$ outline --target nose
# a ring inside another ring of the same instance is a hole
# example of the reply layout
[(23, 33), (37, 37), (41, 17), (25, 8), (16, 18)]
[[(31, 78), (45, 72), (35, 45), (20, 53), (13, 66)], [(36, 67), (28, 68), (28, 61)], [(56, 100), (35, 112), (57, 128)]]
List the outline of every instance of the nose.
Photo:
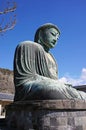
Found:
[(57, 36), (55, 37), (54, 37), (53, 41), (56, 42), (58, 38)]

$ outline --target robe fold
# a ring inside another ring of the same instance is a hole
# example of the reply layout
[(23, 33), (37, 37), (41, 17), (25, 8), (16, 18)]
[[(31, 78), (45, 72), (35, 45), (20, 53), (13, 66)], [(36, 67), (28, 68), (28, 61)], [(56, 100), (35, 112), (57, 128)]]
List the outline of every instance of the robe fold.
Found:
[[(54, 61), (54, 65), (52, 65), (54, 67), (53, 70), (55, 67), (54, 73), (50, 72), (49, 67), (50, 65), (51, 67), (51, 61), (49, 61), (49, 59), (46, 54), (46, 53), (43, 48), (42, 46), (37, 43), (33, 43), (32, 41), (25, 41), (21, 43), (16, 47), (16, 49), (14, 59), (14, 76), (15, 92), (15, 100), (21, 99), (27, 96), (24, 96), (28, 94), (29, 94), (31, 87), (32, 89), (33, 84), (36, 84), (36, 80), (43, 79), (41, 78), (45, 77), (53, 79), (57, 79), (57, 66), (55, 60), (51, 54), (51, 58), (52, 57)], [(26, 87), (27, 86), (29, 87)]]
[(57, 65), (53, 56), (52, 55), (47, 53), (40, 44), (30, 41), (24, 41), (16, 47), (14, 58), (14, 78), (15, 90), (15, 94), (14, 101), (34, 100), (39, 100), (44, 99), (42, 100), (51, 99), (85, 99), (86, 101), (86, 93), (79, 91), (75, 89), (68, 84), (65, 84), (59, 81), (57, 77)]

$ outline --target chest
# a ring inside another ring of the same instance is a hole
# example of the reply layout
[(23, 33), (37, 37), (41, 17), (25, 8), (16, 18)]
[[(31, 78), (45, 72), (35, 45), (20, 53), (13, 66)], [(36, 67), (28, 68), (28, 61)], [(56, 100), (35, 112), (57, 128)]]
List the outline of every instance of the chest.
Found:
[(56, 75), (57, 77), (57, 68), (56, 63), (52, 55), (48, 53), (46, 53), (47, 61), (48, 67), (51, 74), (55, 76)]

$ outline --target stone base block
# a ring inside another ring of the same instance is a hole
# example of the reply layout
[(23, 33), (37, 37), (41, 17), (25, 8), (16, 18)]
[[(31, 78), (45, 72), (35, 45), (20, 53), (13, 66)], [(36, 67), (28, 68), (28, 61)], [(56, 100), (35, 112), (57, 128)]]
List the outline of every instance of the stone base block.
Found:
[(86, 130), (86, 101), (78, 100), (44, 100), (40, 101), (32, 101), (16, 102), (11, 104), (6, 107), (6, 116), (7, 124), (9, 129), (20, 130)]

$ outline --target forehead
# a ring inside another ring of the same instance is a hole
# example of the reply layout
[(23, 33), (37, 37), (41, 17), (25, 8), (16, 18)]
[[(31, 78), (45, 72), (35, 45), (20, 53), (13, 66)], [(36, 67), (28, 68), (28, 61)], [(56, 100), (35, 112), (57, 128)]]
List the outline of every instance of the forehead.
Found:
[(46, 28), (43, 30), (48, 31), (58, 33), (60, 32), (56, 29), (52, 27), (50, 28)]

